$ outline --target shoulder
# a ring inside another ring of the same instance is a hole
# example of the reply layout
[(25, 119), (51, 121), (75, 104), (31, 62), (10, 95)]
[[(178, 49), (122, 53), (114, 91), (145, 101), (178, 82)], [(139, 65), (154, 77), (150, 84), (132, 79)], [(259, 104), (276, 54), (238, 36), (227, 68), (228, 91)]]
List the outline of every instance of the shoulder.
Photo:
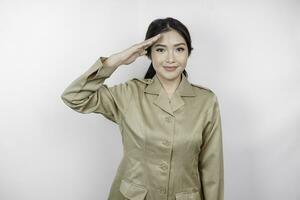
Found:
[(140, 78), (135, 77), (135, 78), (130, 79), (129, 81), (139, 84), (148, 84), (152, 83), (153, 80), (149, 78), (148, 79)]
[(191, 85), (196, 93), (201, 94), (210, 95), (208, 96), (215, 95), (214, 91), (208, 87), (204, 86), (199, 84), (191, 83)]
[(152, 83), (153, 80), (152, 79), (148, 79), (133, 77), (135, 78), (132, 78), (125, 82), (125, 84), (131, 87), (138, 88), (143, 88), (147, 85), (151, 83)]
[(138, 78), (134, 77), (134, 78), (129, 79), (126, 81), (116, 85), (114, 86), (123, 86), (130, 87), (139, 85), (143, 85), (148, 84), (152, 82), (152, 79), (148, 79)]
[(120, 88), (125, 92), (127, 93), (132, 92), (130, 93), (141, 91), (141, 89), (145, 88), (146, 85), (151, 83), (152, 81), (152, 79), (148, 79), (138, 78), (134, 77), (134, 78), (129, 79), (126, 81), (119, 84), (113, 86), (113, 88)]
[(212, 106), (213, 105), (218, 104), (218, 98), (215, 92), (215, 91), (208, 87), (198, 84), (191, 83), (192, 86), (195, 92), (196, 96), (200, 97), (201, 99), (205, 101), (210, 105)]

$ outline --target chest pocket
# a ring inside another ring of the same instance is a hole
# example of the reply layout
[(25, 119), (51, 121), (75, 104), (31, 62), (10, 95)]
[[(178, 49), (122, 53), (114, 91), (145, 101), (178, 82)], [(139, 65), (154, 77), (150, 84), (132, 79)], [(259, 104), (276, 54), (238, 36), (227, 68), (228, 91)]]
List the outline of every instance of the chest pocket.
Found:
[(120, 191), (125, 198), (127, 198), (124, 200), (144, 200), (148, 191), (147, 190), (145, 187), (135, 184), (124, 179), (122, 181), (121, 179), (120, 190)]
[(176, 196), (176, 200), (201, 200), (200, 195), (201, 194), (197, 191), (195, 192), (185, 192), (177, 193)]

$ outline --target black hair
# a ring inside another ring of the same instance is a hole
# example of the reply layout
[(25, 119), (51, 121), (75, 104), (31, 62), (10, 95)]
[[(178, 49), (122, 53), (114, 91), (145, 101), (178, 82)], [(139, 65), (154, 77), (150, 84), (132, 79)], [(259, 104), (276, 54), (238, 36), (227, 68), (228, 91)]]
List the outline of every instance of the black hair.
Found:
[[(188, 55), (189, 57), (193, 48), (191, 45), (191, 40), (189, 32), (186, 26), (178, 20), (170, 17), (165, 18), (161, 19), (156, 19), (150, 23), (150, 24), (146, 33), (145, 40), (146, 40), (159, 34), (165, 32), (172, 30), (174, 30), (178, 32), (185, 40), (187, 44), (188, 50)], [(156, 73), (151, 61), (151, 63), (146, 73), (144, 78), (153, 78), (153, 77)], [(151, 49), (152, 45), (146, 49), (147, 53), (146, 55), (150, 60), (151, 58)], [(189, 77), (185, 69), (182, 73), (187, 77)]]

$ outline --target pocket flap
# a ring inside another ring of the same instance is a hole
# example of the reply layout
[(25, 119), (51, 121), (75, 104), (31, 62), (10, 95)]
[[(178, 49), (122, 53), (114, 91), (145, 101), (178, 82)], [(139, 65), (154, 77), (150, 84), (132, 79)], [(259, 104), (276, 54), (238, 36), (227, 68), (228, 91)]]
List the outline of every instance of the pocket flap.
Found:
[(144, 200), (146, 196), (147, 192), (147, 189), (145, 187), (135, 184), (124, 179), (122, 180), (121, 181), (120, 188), (120, 192), (122, 193), (124, 197), (128, 198), (130, 200)]
[(176, 200), (200, 200), (200, 194), (197, 190), (196, 192), (181, 192), (176, 194)]

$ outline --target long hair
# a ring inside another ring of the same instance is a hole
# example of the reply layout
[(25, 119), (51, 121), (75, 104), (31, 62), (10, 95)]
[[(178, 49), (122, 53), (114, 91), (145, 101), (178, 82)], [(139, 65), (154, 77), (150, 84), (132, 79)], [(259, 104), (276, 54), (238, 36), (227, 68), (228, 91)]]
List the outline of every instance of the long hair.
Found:
[[(189, 32), (185, 25), (178, 20), (170, 17), (166, 17), (168, 18), (160, 19), (156, 19), (150, 23), (150, 24), (146, 33), (145, 40), (146, 40), (159, 34), (165, 32), (172, 30), (172, 29), (178, 32), (185, 40), (187, 44), (188, 50), (188, 55), (189, 57), (193, 48), (191, 44), (191, 40)], [(156, 72), (153, 66), (152, 61), (146, 73), (144, 78), (153, 78), (153, 77), (156, 73)], [(151, 58), (151, 49), (152, 45), (146, 49), (147, 53), (146, 55), (150, 60)], [(182, 73), (187, 77), (189, 77), (185, 69)]]

